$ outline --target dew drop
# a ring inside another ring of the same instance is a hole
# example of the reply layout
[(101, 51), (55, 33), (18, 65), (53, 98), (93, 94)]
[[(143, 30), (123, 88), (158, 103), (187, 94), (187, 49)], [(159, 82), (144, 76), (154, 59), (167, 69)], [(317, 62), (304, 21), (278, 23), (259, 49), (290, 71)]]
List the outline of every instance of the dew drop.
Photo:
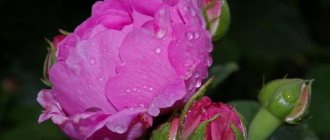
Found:
[(201, 86), (201, 81), (197, 81), (195, 84), (195, 87), (198, 88)]
[(197, 32), (196, 32), (192, 35), (194, 35), (194, 38), (198, 39), (200, 36), (201, 35)]
[(164, 29), (159, 29), (157, 33), (156, 32), (156, 37), (159, 38), (159, 39), (164, 37), (166, 33)]
[(207, 65), (209, 68), (212, 64), (212, 60), (213, 59), (209, 58), (207, 60)]
[(186, 79), (190, 78), (192, 76), (192, 72), (191, 71), (187, 71), (186, 73), (185, 71), (185, 75)]
[(91, 64), (95, 64), (95, 60), (93, 59), (91, 59), (90, 62)]
[(103, 78), (99, 78), (99, 81), (103, 81)]
[(195, 73), (194, 75), (194, 79), (195, 77), (196, 79), (200, 77), (201, 76), (197, 73)]
[(194, 9), (190, 8), (190, 12), (192, 16), (196, 16), (196, 11)]
[(155, 53), (159, 54), (161, 51), (161, 49), (160, 48), (156, 48), (155, 51)]
[(202, 113), (205, 113), (206, 111), (207, 110), (203, 107), (202, 109)]
[(165, 9), (160, 9), (159, 12), (159, 16), (161, 16), (165, 15), (165, 11), (166, 13)]
[(124, 133), (125, 132), (125, 128), (123, 126), (119, 125), (115, 127), (115, 131), (118, 133)]
[(193, 34), (190, 32), (186, 32), (185, 36), (187, 40), (192, 40), (193, 38)]
[(213, 45), (211, 43), (209, 46), (208, 44), (207, 50), (208, 52), (212, 52), (213, 50)]
[(126, 89), (126, 92), (129, 93), (130, 93), (131, 90), (130, 89)]
[(185, 11), (188, 11), (188, 7), (183, 7), (184, 12)]
[(151, 87), (148, 89), (151, 91), (154, 89)]

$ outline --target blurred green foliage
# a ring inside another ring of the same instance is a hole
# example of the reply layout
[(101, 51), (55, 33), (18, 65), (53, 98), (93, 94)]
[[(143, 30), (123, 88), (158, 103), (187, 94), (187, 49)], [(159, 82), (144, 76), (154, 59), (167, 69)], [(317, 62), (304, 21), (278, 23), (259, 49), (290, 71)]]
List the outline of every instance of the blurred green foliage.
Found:
[[(315, 79), (312, 94), (311, 116), (304, 125), (292, 126), (283, 126), (273, 135), (271, 139), (289, 140), (294, 139), (328, 139), (330, 135), (330, 87), (330, 7), (330, 0), (315, 0), (311, 1), (303, 0), (228, 0), (231, 9), (232, 19), (229, 31), (223, 39), (215, 43), (215, 49), (213, 53), (215, 69), (229, 73), (221, 78), (228, 78), (216, 87), (210, 96), (216, 101), (250, 100), (242, 102), (234, 102), (238, 109), (246, 118), (248, 123), (253, 116), (253, 111), (257, 110), (256, 96), (264, 81), (280, 78), (286, 76), (290, 77), (311, 78)], [(0, 136), (1, 140), (29, 139), (40, 140), (46, 139), (53, 140), (67, 139), (50, 121), (38, 125), (37, 121), (41, 108), (36, 101), (37, 92), (44, 87), (40, 81), (42, 74), (42, 64), (47, 51), (44, 37), (51, 38), (57, 34), (57, 28), (71, 30), (90, 15), (90, 11), (93, 0), (62, 0), (50, 1), (34, 0), (30, 1), (18, 0), (0, 0), (1, 31), (0, 38), (1, 43), (0, 52)], [(225, 65), (235, 61), (240, 69), (228, 71)], [(225, 66), (221, 70), (221, 65)]]

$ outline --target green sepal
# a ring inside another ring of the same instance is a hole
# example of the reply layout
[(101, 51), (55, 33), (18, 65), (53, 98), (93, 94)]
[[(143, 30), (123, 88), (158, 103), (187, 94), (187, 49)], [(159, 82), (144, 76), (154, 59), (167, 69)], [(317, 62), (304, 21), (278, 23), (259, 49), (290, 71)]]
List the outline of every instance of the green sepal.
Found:
[(153, 131), (151, 136), (150, 139), (151, 140), (168, 140), (169, 134), (170, 125), (167, 121), (167, 123), (162, 124), (159, 128)]
[(67, 31), (62, 29), (58, 29), (59, 32), (63, 35), (69, 35), (71, 33)]
[[(231, 127), (235, 135), (235, 139), (238, 140), (246, 140), (247, 138), (247, 123), (245, 117), (239, 112), (235, 109), (234, 110), (235, 112), (238, 116), (240, 120), (241, 124), (240, 124), (242, 127), (242, 134), (239, 130), (234, 124), (230, 123), (231, 126), (232, 124), (235, 128), (232, 128), (232, 126)], [(238, 139), (236, 138), (241, 138), (242, 136), (242, 139)], [(239, 132), (239, 134), (237, 134), (235, 133)], [(233, 129), (238, 129), (236, 130)]]
[(183, 126), (184, 120), (184, 119), (186, 115), (193, 103), (195, 101), (199, 99), (204, 96), (205, 93), (207, 89), (207, 87), (213, 83), (215, 79), (216, 78), (212, 77), (208, 79), (206, 83), (202, 85), (196, 93), (191, 97), (189, 99), (185, 105), (183, 109), (179, 118), (179, 124), (177, 136), (178, 140), (181, 136), (180, 131), (181, 131)]
[(241, 133), (239, 129), (240, 128), (238, 128), (231, 122), (230, 121), (230, 126), (234, 134), (235, 138), (235, 140), (245, 140), (245, 138), (244, 134)]
[[(213, 41), (216, 41), (220, 39), (225, 35), (229, 28), (230, 24), (230, 17), (231, 17), (229, 5), (228, 6), (227, 0), (222, 0), (221, 9), (221, 13), (220, 17), (217, 22), (218, 22), (218, 25), (213, 25), (216, 27), (211, 27), (210, 25), (210, 30), (213, 36)], [(211, 29), (214, 28), (216, 29)], [(214, 30), (216, 31), (211, 31)], [(213, 32), (215, 33), (212, 33)]]
[(205, 138), (205, 134), (206, 128), (209, 123), (213, 121), (221, 115), (219, 114), (214, 115), (212, 118), (211, 118), (200, 123), (190, 136), (189, 135), (188, 140), (204, 140)]
[(44, 61), (43, 72), (43, 78), (41, 78), (41, 80), (46, 86), (51, 87), (51, 84), (48, 79), (48, 71), (52, 65), (56, 62), (56, 56), (55, 58), (56, 49), (54, 45), (51, 41), (46, 38), (45, 41), (46, 39), (46, 41), (49, 45), (48, 52)]

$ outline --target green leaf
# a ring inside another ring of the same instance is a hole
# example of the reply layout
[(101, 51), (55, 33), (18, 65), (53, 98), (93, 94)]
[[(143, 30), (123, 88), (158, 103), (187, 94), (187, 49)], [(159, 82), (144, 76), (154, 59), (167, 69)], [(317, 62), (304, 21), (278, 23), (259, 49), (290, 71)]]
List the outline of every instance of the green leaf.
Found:
[(185, 116), (189, 109), (192, 105), (194, 101), (200, 99), (205, 93), (207, 89), (207, 87), (216, 79), (213, 77), (211, 77), (205, 84), (201, 86), (199, 90), (188, 100), (181, 113), (179, 123), (179, 130), (181, 130), (184, 118), (185, 118)]
[(170, 125), (169, 123), (164, 123), (166, 124), (163, 124), (157, 129), (152, 132), (152, 135), (150, 139), (153, 140), (168, 140)]
[(214, 115), (211, 119), (203, 121), (193, 132), (188, 138), (188, 140), (204, 140), (205, 136), (205, 132), (206, 128), (207, 125), (218, 117), (219, 117), (220, 114), (215, 114), (217, 115)]

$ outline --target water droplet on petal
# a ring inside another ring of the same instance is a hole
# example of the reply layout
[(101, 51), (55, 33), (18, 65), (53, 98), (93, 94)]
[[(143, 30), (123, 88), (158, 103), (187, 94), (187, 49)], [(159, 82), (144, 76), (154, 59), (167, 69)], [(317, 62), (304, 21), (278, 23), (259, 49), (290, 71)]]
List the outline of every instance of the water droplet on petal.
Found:
[(91, 59), (90, 62), (91, 64), (95, 64), (95, 60), (93, 59)]
[(188, 7), (184, 7), (183, 9), (184, 11), (188, 11)]
[(161, 51), (161, 49), (160, 48), (156, 48), (155, 51), (155, 53), (159, 54)]
[(126, 92), (129, 93), (130, 93), (130, 89), (127, 89)]
[(154, 89), (151, 87), (148, 89), (151, 91)]
[(196, 11), (194, 9), (190, 8), (190, 12), (192, 16), (196, 16)]
[(201, 76), (197, 73), (195, 73), (194, 75), (194, 79), (195, 77), (196, 79), (200, 77)]
[(118, 133), (124, 133), (125, 132), (125, 128), (123, 126), (119, 125), (115, 127), (115, 131)]
[(207, 50), (208, 52), (212, 52), (213, 50), (213, 45), (211, 43), (209, 46), (208, 44)]
[(160, 9), (159, 12), (159, 16), (161, 16), (165, 15), (165, 11), (166, 13), (165, 9)]
[(201, 35), (197, 32), (194, 33), (194, 38), (198, 39), (200, 36)]
[(198, 88), (201, 86), (201, 81), (197, 81), (195, 84), (195, 87)]
[(190, 32), (186, 32), (185, 36), (187, 40), (192, 40), (193, 38), (193, 34)]
[(156, 37), (159, 38), (163, 38), (164, 37), (166, 33), (164, 29), (159, 29), (157, 33), (156, 32)]
[(212, 64), (212, 60), (213, 59), (209, 58), (207, 60), (207, 65), (209, 68)]

